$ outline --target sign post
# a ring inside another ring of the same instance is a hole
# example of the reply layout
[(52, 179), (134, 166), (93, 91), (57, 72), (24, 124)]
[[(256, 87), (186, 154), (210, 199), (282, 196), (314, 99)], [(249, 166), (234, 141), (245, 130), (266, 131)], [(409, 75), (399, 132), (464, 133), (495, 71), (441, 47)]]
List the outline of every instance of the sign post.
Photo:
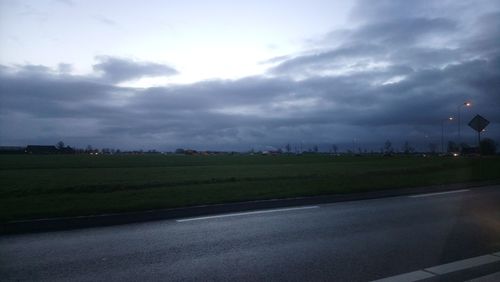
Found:
[(469, 123), (468, 125), (478, 133), (478, 149), (480, 154), (481, 154), (480, 141), (480, 135), (481, 133), (486, 127), (490, 122), (479, 114), (477, 114)]

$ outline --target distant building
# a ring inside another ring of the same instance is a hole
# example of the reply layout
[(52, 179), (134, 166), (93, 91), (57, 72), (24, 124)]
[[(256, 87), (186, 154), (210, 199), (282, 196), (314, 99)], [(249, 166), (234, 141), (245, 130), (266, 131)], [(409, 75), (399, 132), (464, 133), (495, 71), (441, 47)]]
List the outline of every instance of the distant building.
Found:
[(15, 146), (0, 146), (0, 154), (21, 154), (25, 153), (25, 147)]
[(58, 154), (59, 152), (59, 151), (55, 146), (35, 145), (28, 145), (26, 148), (26, 153), (33, 154)]

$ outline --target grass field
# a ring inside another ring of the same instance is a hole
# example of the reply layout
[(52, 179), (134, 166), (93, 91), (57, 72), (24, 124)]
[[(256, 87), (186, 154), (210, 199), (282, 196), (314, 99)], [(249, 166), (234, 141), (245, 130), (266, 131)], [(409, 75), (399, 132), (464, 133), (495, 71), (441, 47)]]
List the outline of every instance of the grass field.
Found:
[(236, 155), (202, 156), (151, 155), (2, 155), (0, 159), (0, 221), (37, 218), (96, 214), (110, 212), (133, 211), (260, 199), (356, 192), (405, 187), (488, 180), (500, 180), (500, 157), (481, 158), (395, 157), (335, 157), (324, 155), (310, 155), (252, 156)]

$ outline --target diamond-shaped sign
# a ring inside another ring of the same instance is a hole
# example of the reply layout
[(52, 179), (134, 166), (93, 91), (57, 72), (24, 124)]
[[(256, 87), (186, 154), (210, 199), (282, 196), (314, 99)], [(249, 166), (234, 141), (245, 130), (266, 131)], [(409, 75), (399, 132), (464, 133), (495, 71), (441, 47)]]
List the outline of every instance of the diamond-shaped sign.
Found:
[(486, 119), (483, 117), (479, 115), (476, 115), (469, 123), (468, 125), (472, 128), (478, 132), (481, 132), (490, 122)]

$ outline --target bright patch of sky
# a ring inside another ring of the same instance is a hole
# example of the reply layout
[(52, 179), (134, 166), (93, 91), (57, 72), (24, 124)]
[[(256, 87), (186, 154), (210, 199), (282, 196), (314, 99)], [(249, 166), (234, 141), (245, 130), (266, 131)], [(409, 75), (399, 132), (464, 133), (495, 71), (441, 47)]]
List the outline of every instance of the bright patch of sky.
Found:
[(263, 73), (268, 66), (261, 62), (277, 56), (300, 52), (308, 40), (334, 29), (341, 28), (346, 24), (351, 6), (350, 1), (331, 1), (325, 0), (303, 1), (232, 1), (228, 0), (206, 1), (165, 1), (153, 0), (147, 1), (113, 0), (106, 1), (94, 0), (79, 1), (73, 0), (40, 0), (34, 1), (0, 0), (0, 64), (5, 65), (29, 64), (56, 67), (60, 63), (72, 64), (72, 74), (89, 74), (97, 56), (102, 55), (129, 58), (140, 61), (149, 61), (169, 65), (178, 70), (178, 75), (166, 77), (147, 77), (120, 85), (145, 87), (170, 83), (188, 83), (209, 79), (232, 79)]

